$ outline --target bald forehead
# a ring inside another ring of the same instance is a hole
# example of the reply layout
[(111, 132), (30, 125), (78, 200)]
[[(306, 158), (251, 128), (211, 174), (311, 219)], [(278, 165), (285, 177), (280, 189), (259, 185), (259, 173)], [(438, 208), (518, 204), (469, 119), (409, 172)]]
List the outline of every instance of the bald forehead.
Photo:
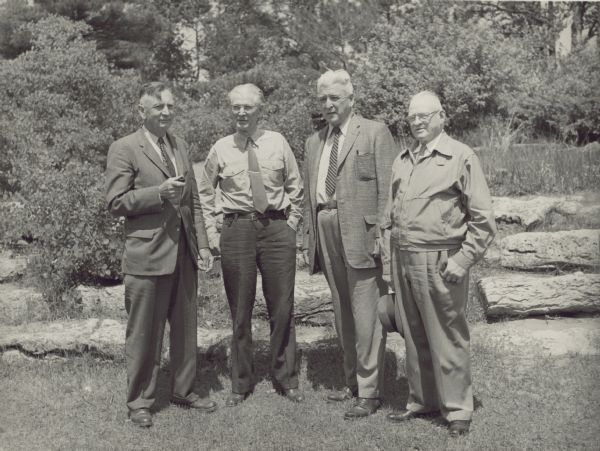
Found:
[(412, 97), (409, 107), (409, 114), (414, 111), (417, 112), (428, 111), (426, 112), (433, 111), (442, 110), (441, 104), (438, 98), (434, 94), (427, 92), (421, 92)]

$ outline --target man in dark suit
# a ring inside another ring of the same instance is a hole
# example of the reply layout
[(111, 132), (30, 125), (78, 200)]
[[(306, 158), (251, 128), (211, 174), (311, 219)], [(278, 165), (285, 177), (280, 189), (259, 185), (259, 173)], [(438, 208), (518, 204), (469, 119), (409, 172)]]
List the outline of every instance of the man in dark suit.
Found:
[(170, 88), (159, 81), (144, 85), (140, 93), (139, 112), (144, 124), (139, 130), (113, 143), (109, 149), (106, 173), (106, 198), (111, 214), (125, 218), (124, 228), (126, 237), (122, 266), (125, 277), (125, 303), (128, 314), (126, 337), (126, 353), (128, 378), (127, 403), (130, 418), (134, 424), (145, 428), (152, 425), (150, 407), (154, 404), (165, 320), (170, 322), (171, 402), (208, 412), (215, 411), (216, 405), (213, 401), (201, 399), (193, 390), (196, 372), (197, 334), (196, 299), (197, 293), (197, 269), (208, 270), (212, 265), (193, 168), (184, 141), (168, 132), (173, 119), (174, 99)]
[(357, 396), (356, 403), (343, 415), (348, 419), (367, 416), (379, 409), (383, 375), (382, 367), (386, 338), (377, 316), (377, 301), (388, 293), (388, 287), (382, 276), (380, 228), (389, 191), (390, 167), (397, 153), (395, 143), (387, 127), (381, 123), (365, 119), (353, 113), (353, 88), (347, 71), (339, 70), (325, 72), (317, 82), (318, 97), (327, 126), (309, 137), (305, 145), (304, 174), (305, 185), (304, 242), (305, 256), (311, 273), (323, 270), (331, 290), (336, 329), (342, 346), (346, 388), (327, 397), (329, 401), (345, 401)]

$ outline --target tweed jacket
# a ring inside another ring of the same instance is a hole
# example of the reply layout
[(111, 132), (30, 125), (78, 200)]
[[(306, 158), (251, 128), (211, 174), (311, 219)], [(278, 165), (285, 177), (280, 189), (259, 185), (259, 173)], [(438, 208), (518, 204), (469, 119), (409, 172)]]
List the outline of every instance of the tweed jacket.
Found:
[[(384, 213), (388, 197), (392, 163), (398, 154), (398, 150), (391, 134), (385, 124), (363, 118), (355, 114), (351, 118), (343, 145), (338, 157), (338, 170), (336, 182), (336, 193), (338, 214), (345, 257), (349, 265), (354, 268), (373, 268), (381, 264), (379, 248), (380, 226), (384, 221)], [(325, 127), (308, 138), (305, 145), (304, 166), (305, 203), (304, 208), (304, 233), (303, 248), (309, 251), (309, 272), (314, 273), (320, 270), (317, 252), (317, 180), (322, 152), (326, 141), (329, 127)]]

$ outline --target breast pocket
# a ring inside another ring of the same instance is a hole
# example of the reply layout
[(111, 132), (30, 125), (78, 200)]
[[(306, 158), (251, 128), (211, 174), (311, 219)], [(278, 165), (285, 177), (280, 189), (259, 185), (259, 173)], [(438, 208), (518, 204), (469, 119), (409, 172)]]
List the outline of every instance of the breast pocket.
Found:
[(265, 185), (270, 186), (281, 186), (284, 181), (284, 166), (283, 161), (273, 160), (265, 160), (259, 162), (261, 169), (262, 177)]
[(372, 180), (376, 178), (375, 159), (375, 153), (364, 153), (366, 154), (357, 153), (355, 161), (356, 175), (359, 180)]
[(221, 189), (226, 192), (236, 192), (243, 191), (248, 189), (249, 183), (246, 166), (241, 163), (234, 163), (236, 164), (231, 164), (224, 167), (220, 175), (221, 179)]

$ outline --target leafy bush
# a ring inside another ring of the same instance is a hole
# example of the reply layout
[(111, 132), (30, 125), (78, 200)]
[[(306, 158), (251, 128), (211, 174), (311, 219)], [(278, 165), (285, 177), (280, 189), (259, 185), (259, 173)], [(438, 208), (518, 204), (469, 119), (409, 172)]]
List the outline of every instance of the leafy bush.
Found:
[(37, 189), (29, 198), (21, 213), (21, 218), (37, 240), (34, 246), (34, 256), (31, 260), (31, 268), (38, 277), (39, 282), (47, 298), (54, 304), (59, 304), (63, 292), (81, 282), (104, 280), (117, 280), (120, 276), (120, 262), (123, 248), (122, 223), (114, 221), (107, 210), (103, 194), (104, 179), (102, 170), (98, 166), (87, 163), (71, 163), (61, 170), (49, 169), (39, 174), (39, 181)]

